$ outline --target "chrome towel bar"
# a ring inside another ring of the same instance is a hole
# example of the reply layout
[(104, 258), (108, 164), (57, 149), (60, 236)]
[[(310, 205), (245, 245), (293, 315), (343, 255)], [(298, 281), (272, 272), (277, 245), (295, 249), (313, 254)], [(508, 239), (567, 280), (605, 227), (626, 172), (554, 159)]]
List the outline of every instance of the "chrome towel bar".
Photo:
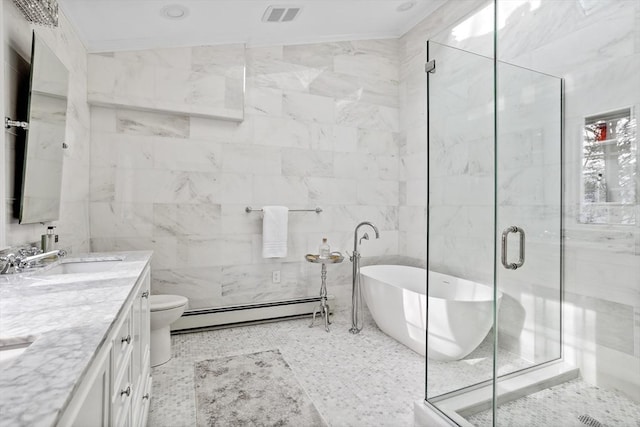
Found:
[[(290, 209), (289, 212), (315, 212), (319, 214), (323, 211), (323, 209), (319, 207), (314, 208), (316, 209)], [(263, 209), (253, 209), (252, 207), (248, 206), (245, 208), (245, 212), (249, 213), (252, 212), (259, 211), (263, 211)]]

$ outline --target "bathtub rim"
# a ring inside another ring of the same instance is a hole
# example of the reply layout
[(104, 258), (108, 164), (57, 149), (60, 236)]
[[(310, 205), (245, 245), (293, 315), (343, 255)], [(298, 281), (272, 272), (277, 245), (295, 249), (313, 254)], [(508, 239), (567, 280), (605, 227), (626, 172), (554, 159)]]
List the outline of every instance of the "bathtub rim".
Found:
[[(503, 292), (498, 290), (497, 293), (497, 299), (493, 299), (494, 289), (492, 286), (440, 272), (429, 270), (429, 272), (456, 279), (455, 286), (476, 286), (487, 289), (487, 294), (491, 297), (474, 299), (462, 298), (457, 298), (453, 299), (434, 296), (428, 296), (428, 298), (436, 300), (449, 301), (459, 303), (474, 303), (500, 301), (503, 297)], [(424, 279), (424, 292), (408, 289), (395, 283), (390, 283), (370, 274), (366, 274), (366, 270), (376, 270), (384, 268), (403, 269), (407, 269), (415, 273), (427, 272), (426, 268), (395, 264), (373, 264), (360, 267), (360, 274), (363, 275), (397, 289), (401, 289), (410, 291), (420, 295), (427, 296), (426, 290), (427, 286), (427, 277), (426, 273)]]

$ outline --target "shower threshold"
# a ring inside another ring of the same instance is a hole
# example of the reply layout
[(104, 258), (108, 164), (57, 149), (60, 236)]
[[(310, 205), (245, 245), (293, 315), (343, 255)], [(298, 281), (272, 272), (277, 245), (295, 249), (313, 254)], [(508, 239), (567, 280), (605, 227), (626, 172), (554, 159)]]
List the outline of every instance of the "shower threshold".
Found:
[[(497, 403), (499, 405), (566, 382), (579, 377), (579, 369), (561, 360), (556, 360), (499, 377), (497, 387), (498, 392)], [(490, 410), (492, 406), (493, 386), (490, 380), (477, 385), (429, 399), (428, 405), (441, 413), (441, 417), (446, 417), (463, 427), (473, 427), (465, 418), (486, 410)], [(423, 425), (419, 420), (426, 419), (418, 415), (420, 411), (430, 411), (421, 400), (415, 404), (416, 418), (416, 426)], [(429, 419), (434, 415), (430, 414)]]

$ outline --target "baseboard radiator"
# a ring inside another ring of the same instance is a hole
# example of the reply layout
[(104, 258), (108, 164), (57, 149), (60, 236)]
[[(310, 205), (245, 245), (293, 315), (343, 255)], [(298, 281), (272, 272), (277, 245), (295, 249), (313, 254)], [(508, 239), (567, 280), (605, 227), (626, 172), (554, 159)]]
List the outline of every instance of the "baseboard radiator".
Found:
[[(309, 297), (275, 302), (248, 304), (206, 309), (192, 310), (186, 311), (183, 316), (171, 325), (171, 333), (184, 333), (216, 328), (236, 326), (244, 324), (256, 323), (296, 317), (307, 315), (311, 315), (320, 303), (320, 297)], [(329, 295), (328, 299), (333, 301), (334, 297)]]

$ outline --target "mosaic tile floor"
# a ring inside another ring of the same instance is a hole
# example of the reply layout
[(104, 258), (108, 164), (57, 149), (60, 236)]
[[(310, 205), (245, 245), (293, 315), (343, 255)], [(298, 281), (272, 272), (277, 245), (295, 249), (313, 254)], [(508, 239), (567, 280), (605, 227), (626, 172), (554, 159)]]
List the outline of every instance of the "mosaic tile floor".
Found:
[(331, 333), (326, 333), (320, 325), (308, 329), (309, 319), (301, 319), (172, 336), (174, 358), (167, 363), (153, 369), (153, 394), (148, 426), (153, 427), (195, 426), (194, 362), (206, 359), (278, 349), (287, 362), (323, 417), (330, 426), (361, 426), (366, 425), (411, 426), (413, 422), (413, 402), (421, 397), (424, 386), (424, 359), (378, 330), (368, 317), (362, 334), (353, 335), (348, 332), (350, 324), (348, 313), (339, 311), (332, 318)]
[[(640, 427), (640, 404), (634, 402), (616, 392), (590, 385), (579, 379), (576, 379), (501, 405), (498, 410), (497, 420), (498, 425), (509, 426), (524, 426), (601, 427)], [(485, 411), (466, 418), (474, 425), (482, 427), (492, 425), (491, 412)], [(582, 423), (580, 417), (585, 421)]]
[[(359, 335), (349, 334), (350, 318), (348, 310), (333, 314), (331, 332), (327, 334), (319, 324), (308, 329), (309, 319), (300, 319), (172, 336), (173, 358), (168, 363), (153, 369), (153, 395), (148, 426), (153, 427), (178, 427), (195, 425), (194, 363), (201, 360), (278, 349), (329, 426), (413, 426), (413, 403), (423, 397), (425, 370), (424, 358), (387, 336), (378, 329), (367, 312), (365, 316), (365, 328)], [(436, 395), (462, 385), (466, 385), (485, 380), (490, 369), (491, 347), (489, 338), (476, 351), (460, 362), (439, 362), (430, 365), (429, 389)], [(499, 359), (505, 361), (504, 369), (524, 366), (527, 362), (505, 352)]]

